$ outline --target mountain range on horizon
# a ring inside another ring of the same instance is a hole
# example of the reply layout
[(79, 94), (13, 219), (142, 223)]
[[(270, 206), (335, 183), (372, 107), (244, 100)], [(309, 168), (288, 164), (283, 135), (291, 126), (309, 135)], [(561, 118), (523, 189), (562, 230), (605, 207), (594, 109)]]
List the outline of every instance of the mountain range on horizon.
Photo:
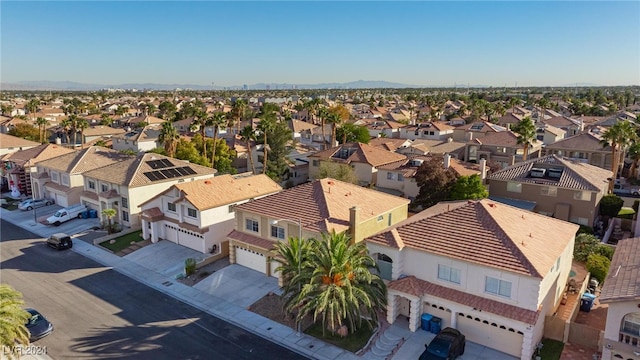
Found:
[[(201, 90), (284, 90), (307, 89), (358, 89), (391, 88), (401, 89), (406, 88), (489, 88), (489, 85), (466, 85), (460, 84), (448, 86), (420, 85), (414, 85), (378, 80), (362, 80), (340, 83), (297, 84), (285, 83), (260, 83), (249, 85), (219, 86), (188, 84), (129, 83), (117, 84), (97, 84), (68, 81), (55, 81), (42, 80), (38, 81), (22, 81), (10, 83), (0, 83), (0, 90), (24, 91), (49, 90), (78, 91), (89, 91), (109, 89), (117, 89), (158, 90), (169, 91), (178, 89)], [(602, 85), (590, 83), (574, 83), (561, 85), (555, 87), (597, 87)]]

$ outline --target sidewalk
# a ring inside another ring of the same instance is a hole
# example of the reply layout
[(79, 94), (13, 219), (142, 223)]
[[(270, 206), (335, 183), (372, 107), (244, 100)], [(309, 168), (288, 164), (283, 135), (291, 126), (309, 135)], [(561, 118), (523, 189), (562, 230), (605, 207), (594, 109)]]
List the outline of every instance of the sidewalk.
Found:
[[(360, 358), (352, 353), (304, 334), (298, 336), (293, 329), (263, 317), (226, 300), (199, 290), (176, 281), (174, 277), (160, 273), (138, 264), (124, 257), (120, 257), (107, 251), (83, 241), (74, 241), (73, 251), (80, 254), (146, 285), (183, 302), (253, 333), (298, 353), (314, 359), (339, 360), (356, 359)], [(0, 217), (16, 225), (33, 232), (34, 228), (14, 216), (6, 216), (10, 211), (1, 208)]]

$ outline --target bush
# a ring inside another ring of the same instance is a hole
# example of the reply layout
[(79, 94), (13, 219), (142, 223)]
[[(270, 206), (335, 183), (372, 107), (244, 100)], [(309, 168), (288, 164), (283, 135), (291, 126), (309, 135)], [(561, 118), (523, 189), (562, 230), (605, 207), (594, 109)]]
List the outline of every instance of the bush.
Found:
[(580, 225), (579, 230), (578, 228), (577, 234), (592, 234), (594, 233), (593, 228), (584, 225)]
[(624, 200), (616, 195), (606, 195), (601, 199), (600, 204), (600, 214), (604, 216), (612, 217), (616, 217), (624, 204)]
[(606, 257), (602, 255), (594, 253), (594, 254), (589, 255), (586, 265), (587, 269), (591, 274), (591, 276), (597, 279), (601, 283), (603, 283), (606, 277), (609, 270), (610, 264), (610, 260)]
[(590, 234), (583, 233), (576, 236), (574, 250), (574, 260), (581, 262), (586, 262), (589, 256), (596, 251), (596, 247), (600, 245), (600, 240), (594, 236)]
[(185, 260), (185, 272), (186, 276), (189, 276), (195, 273), (196, 269), (196, 260), (193, 258), (189, 258)]
[(601, 255), (606, 257), (607, 258), (611, 261), (615, 250), (614, 249), (613, 247), (605, 245), (606, 244), (600, 244), (596, 246), (595, 250), (595, 254)]

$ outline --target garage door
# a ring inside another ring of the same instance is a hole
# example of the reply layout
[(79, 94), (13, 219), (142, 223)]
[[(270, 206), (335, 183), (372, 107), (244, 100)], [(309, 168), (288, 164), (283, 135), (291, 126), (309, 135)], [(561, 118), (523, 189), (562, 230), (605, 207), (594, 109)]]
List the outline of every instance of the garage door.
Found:
[(275, 261), (271, 261), (270, 264), (270, 276), (277, 278), (279, 278), (279, 272), (276, 271), (277, 268), (281, 265), (280, 263)]
[(172, 242), (177, 243), (177, 227), (173, 226), (174, 225), (165, 224), (164, 232), (165, 240), (167, 240)]
[(488, 321), (488, 320), (476, 317), (470, 318), (470, 315), (464, 316), (459, 313), (457, 324), (457, 329), (465, 335), (467, 340), (474, 342), (519, 358), (521, 357), (523, 338), (523, 334), (518, 332), (503, 325)]
[(443, 307), (436, 304), (425, 304), (423, 312), (430, 314), (435, 317), (441, 318), (441, 328), (443, 329), (447, 327), (451, 326), (451, 312), (448, 311)]
[(188, 231), (189, 230), (179, 229), (177, 234), (178, 238), (178, 244), (195, 250), (200, 252), (204, 252), (203, 249), (203, 245), (204, 239), (198, 237), (196, 233)]
[(69, 206), (68, 203), (66, 196), (61, 195), (59, 194), (53, 193), (54, 195), (54, 199), (56, 204), (60, 206), (65, 207)]
[(264, 255), (240, 247), (236, 247), (236, 263), (264, 274), (266, 270), (266, 259)]

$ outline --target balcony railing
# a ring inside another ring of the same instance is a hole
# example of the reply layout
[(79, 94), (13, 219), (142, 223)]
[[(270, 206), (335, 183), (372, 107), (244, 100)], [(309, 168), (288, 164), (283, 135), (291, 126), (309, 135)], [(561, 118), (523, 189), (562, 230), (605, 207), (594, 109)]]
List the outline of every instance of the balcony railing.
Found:
[(640, 336), (635, 336), (624, 332), (620, 332), (619, 335), (619, 342), (620, 342), (636, 347), (640, 348)]

